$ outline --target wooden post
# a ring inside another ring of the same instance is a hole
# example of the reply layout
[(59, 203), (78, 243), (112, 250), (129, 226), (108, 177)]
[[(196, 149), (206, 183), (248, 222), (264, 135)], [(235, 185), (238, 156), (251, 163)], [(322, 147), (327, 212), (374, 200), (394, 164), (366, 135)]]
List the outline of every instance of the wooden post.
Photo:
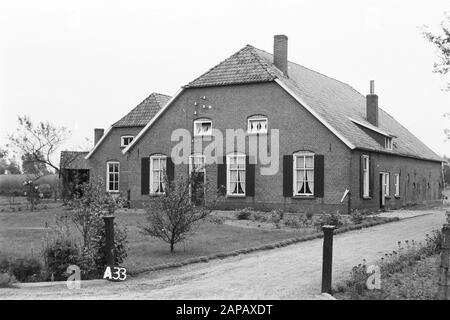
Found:
[(322, 293), (327, 293), (331, 294), (332, 282), (332, 262), (333, 240), (333, 234), (335, 226), (326, 225), (321, 227), (324, 233), (323, 250), (323, 257), (322, 280)]
[(449, 277), (450, 251), (450, 223), (445, 223), (442, 229), (443, 240), (442, 241), (441, 255), (440, 253), (441, 260), (439, 272), (438, 298), (441, 300), (450, 300), (450, 281)]
[(106, 258), (106, 265), (110, 267), (113, 267), (115, 263), (114, 254), (114, 223), (113, 225), (114, 216), (105, 216), (103, 217), (105, 224), (105, 249), (104, 247)]
[(348, 215), (351, 215), (351, 192), (349, 192), (347, 196), (348, 198)]

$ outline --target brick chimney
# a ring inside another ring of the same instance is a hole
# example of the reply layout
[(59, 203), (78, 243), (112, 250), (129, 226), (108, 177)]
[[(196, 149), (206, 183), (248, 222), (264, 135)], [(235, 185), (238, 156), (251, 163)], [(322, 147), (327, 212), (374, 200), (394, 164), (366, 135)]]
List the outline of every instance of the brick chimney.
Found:
[(368, 122), (375, 126), (378, 126), (378, 112), (379, 114), (378, 105), (378, 97), (375, 93), (374, 84), (374, 80), (370, 80), (370, 92), (371, 93), (366, 96), (366, 118)]
[(281, 71), (282, 71), (285, 76), (288, 76), (288, 60), (287, 56), (288, 46), (288, 37), (285, 35), (275, 35), (274, 38), (274, 47), (273, 56), (274, 60), (273, 62), (276, 67)]
[(104, 133), (104, 129), (100, 128), (95, 128), (94, 131), (94, 147), (97, 144), (102, 137)]

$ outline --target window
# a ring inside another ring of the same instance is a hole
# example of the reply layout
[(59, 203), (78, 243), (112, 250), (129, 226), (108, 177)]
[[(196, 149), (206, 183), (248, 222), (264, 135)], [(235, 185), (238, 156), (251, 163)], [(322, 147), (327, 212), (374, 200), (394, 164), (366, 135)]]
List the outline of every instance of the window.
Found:
[(197, 172), (206, 172), (205, 167), (205, 156), (203, 155), (192, 155), (191, 154), (189, 163), (190, 171), (191, 172), (195, 170)]
[(314, 153), (299, 153), (294, 155), (294, 161), (293, 172), (294, 180), (293, 178), (294, 183), (293, 188), (294, 192), (294, 196), (312, 196), (314, 193)]
[(164, 194), (165, 190), (165, 184), (164, 177), (166, 169), (166, 163), (167, 157), (163, 155), (150, 156), (150, 194), (159, 195)]
[(107, 185), (107, 191), (110, 192), (118, 192), (119, 190), (119, 177), (120, 163), (118, 162), (107, 162), (107, 171), (106, 175)]
[(121, 136), (121, 147), (126, 147), (131, 143), (134, 138), (134, 136), (130, 136), (126, 135), (128, 136)]
[(212, 121), (210, 120), (195, 120), (194, 123), (194, 136), (211, 136), (212, 134)]
[(245, 196), (246, 184), (246, 155), (239, 155), (235, 154), (233, 155), (228, 155), (227, 158), (227, 195), (234, 196)]
[(249, 118), (248, 121), (248, 128), (247, 132), (251, 134), (263, 134), (267, 133), (268, 127), (268, 119), (265, 117), (255, 117), (253, 118)]
[(400, 176), (399, 174), (395, 174), (395, 197), (400, 197)]
[(392, 138), (393, 137), (385, 137), (385, 148), (389, 150), (392, 150), (393, 149)]
[(370, 195), (370, 160), (369, 156), (365, 155), (363, 155), (363, 185), (363, 197), (369, 197)]

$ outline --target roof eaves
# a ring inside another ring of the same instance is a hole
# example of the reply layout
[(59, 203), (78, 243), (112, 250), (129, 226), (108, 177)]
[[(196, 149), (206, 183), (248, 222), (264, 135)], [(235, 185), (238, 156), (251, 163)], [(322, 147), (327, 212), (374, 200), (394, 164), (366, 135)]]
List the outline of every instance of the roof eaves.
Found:
[(85, 157), (86, 161), (87, 160), (91, 157), (101, 144), (106, 138), (112, 129), (114, 127), (110, 126), (103, 136), (101, 138), (94, 147)]

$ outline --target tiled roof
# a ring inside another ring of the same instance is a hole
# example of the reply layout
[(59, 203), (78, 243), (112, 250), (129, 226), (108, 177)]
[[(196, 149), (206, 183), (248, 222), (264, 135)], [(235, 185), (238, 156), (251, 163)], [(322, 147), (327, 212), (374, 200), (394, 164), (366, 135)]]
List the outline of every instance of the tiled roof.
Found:
[(73, 151), (61, 151), (60, 160), (60, 165), (62, 169), (89, 169), (89, 167), (86, 160), (85, 161), (85, 157), (88, 153), (89, 152)]
[(442, 159), (384, 110), (379, 107), (379, 129), (393, 135), (394, 150), (388, 151), (364, 131), (362, 127), (352, 120), (353, 119), (371, 126), (365, 119), (366, 107), (366, 97), (346, 84), (292, 62), (288, 62), (288, 77), (284, 76), (273, 64), (273, 55), (248, 45), (239, 51), (184, 87), (186, 88), (238, 84), (257, 82), (279, 81), (297, 96), (344, 138), (357, 148), (390, 153), (419, 158), (441, 161)]
[(121, 119), (112, 125), (114, 127), (126, 127), (145, 126), (150, 120), (168, 101), (171, 97), (166, 95), (157, 93), (153, 93), (145, 99)]

